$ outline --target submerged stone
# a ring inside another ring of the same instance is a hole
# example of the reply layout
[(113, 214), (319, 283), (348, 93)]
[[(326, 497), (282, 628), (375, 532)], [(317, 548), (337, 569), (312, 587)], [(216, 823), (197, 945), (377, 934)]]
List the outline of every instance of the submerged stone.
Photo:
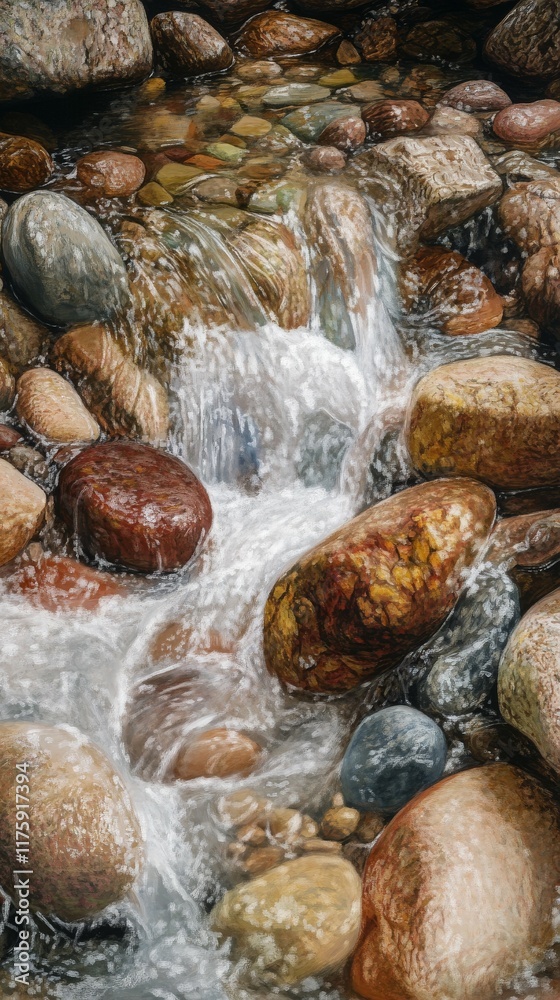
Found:
[(241, 52), (258, 58), (272, 56), (304, 55), (316, 51), (328, 42), (340, 36), (340, 31), (337, 27), (318, 20), (301, 17), (279, 10), (271, 10), (256, 15), (243, 26), (237, 40), (237, 47)]
[(263, 102), (264, 106), (281, 108), (292, 105), (306, 105), (312, 102), (324, 100), (330, 96), (330, 91), (327, 87), (314, 84), (296, 83), (298, 82), (270, 88), (263, 97)]
[(358, 105), (346, 104), (335, 102), (322, 102), (315, 105), (307, 106), (289, 113), (282, 119), (282, 124), (304, 142), (315, 142), (327, 126), (336, 120), (354, 117), (360, 117), (360, 109)]

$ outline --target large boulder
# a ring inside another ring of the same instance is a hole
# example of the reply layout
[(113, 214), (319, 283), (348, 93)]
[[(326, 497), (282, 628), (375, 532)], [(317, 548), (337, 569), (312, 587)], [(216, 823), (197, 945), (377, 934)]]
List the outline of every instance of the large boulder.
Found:
[[(3, 764), (0, 780), (0, 882), (7, 891), (14, 887), (14, 869), (31, 868), (29, 902), (32, 910), (68, 921), (75, 921), (94, 916), (110, 904), (121, 899), (133, 884), (141, 864), (141, 833), (128, 793), (120, 777), (104, 754), (82, 734), (71, 728), (59, 728), (33, 722), (1, 722), (0, 727), (0, 754)], [(15, 833), (17, 812), (21, 809), (30, 814), (31, 843), (28, 866), (16, 860)], [(16, 789), (21, 794), (20, 803), (16, 806)]]
[(507, 73), (525, 79), (539, 81), (548, 81), (560, 75), (560, 22), (557, 0), (521, 0), (492, 31), (485, 45), (485, 54), (488, 59)]
[(14, 284), (22, 299), (45, 321), (59, 325), (104, 319), (126, 304), (128, 291), (126, 270), (122, 260), (98, 222), (83, 209), (62, 194), (43, 191), (28, 193), (16, 201), (7, 213), (2, 229), (2, 250), (5, 262)]
[(249, 958), (254, 971), (263, 980), (274, 986), (289, 986), (307, 977), (317, 975), (342, 965), (352, 952), (358, 936), (360, 921), (360, 879), (352, 865), (342, 858), (312, 855), (286, 862), (246, 884), (230, 890), (211, 913), (211, 924), (223, 937), (234, 937), (234, 945), (244, 959)]
[(414, 390), (410, 405), (407, 430), (408, 447), (414, 466), (426, 476), (457, 475), (473, 476), (501, 489), (520, 489), (560, 483), (560, 373), (553, 368), (524, 358), (497, 355), (493, 357), (480, 357), (441, 366), (422, 378)]
[(0, 458), (0, 509), (2, 513), (0, 528), (0, 565), (6, 564), (24, 548), (42, 524), (45, 513), (47, 498), (42, 489), (15, 469), (13, 465)]
[(280, 10), (272, 10), (256, 15), (244, 25), (237, 39), (237, 47), (240, 52), (258, 58), (283, 55), (287, 56), (308, 54), (319, 49), (324, 45), (340, 36), (340, 30), (332, 25), (321, 21), (296, 16)]
[(93, 556), (124, 567), (142, 572), (171, 571), (181, 568), (190, 560), (212, 523), (212, 510), (206, 490), (190, 469), (180, 460), (166, 453), (142, 444), (120, 441), (96, 445), (79, 453), (61, 472), (58, 485), (58, 504), (61, 516), (84, 549)]
[(555, 590), (530, 608), (511, 635), (500, 664), (498, 678), (498, 691), (500, 710), (505, 720), (533, 741), (545, 759), (556, 771), (560, 773), (560, 730), (558, 724), (560, 712), (560, 590)]
[(0, 100), (13, 100), (32, 97), (43, 92), (65, 93), (89, 87), (106, 87), (139, 80), (151, 73), (152, 49), (147, 17), (141, 0), (29, 0), (24, 4), (0, 0)]
[(412, 800), (390, 823), (372, 849), (364, 873), (361, 939), (352, 963), (352, 985), (359, 995), (373, 1000), (494, 1000), (508, 980), (542, 958), (555, 938), (554, 912), (560, 873), (560, 815), (553, 797), (533, 778), (507, 764), (498, 764), (454, 774)]
[(437, 630), (457, 600), (468, 568), (474, 562), (492, 527), (495, 511), (495, 501), (489, 489), (471, 480), (459, 479), (414, 486), (366, 510), (302, 557), (273, 587), (265, 608), (264, 649), (267, 667), (289, 686), (317, 692), (349, 689), (384, 669), (394, 665)]

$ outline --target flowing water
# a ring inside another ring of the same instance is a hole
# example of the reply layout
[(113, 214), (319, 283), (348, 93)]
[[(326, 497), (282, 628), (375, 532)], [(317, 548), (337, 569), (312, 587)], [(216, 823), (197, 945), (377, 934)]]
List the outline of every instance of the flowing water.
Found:
[[(268, 796), (278, 804), (317, 813), (337, 788), (337, 769), (353, 723), (364, 709), (357, 697), (316, 701), (288, 696), (265, 670), (261, 651), (264, 601), (274, 580), (295, 558), (367, 505), (414, 480), (401, 438), (408, 397), (418, 376), (446, 360), (503, 352), (547, 358), (534, 342), (504, 328), (474, 337), (445, 338), (430, 328), (428, 323), (403, 325), (395, 289), (396, 254), (384, 235), (382, 207), (366, 200), (378, 242), (370, 255), (355, 254), (351, 237), (344, 242), (342, 271), (330, 276), (327, 296), (316, 266), (320, 253), (294, 209), (281, 216), (305, 253), (311, 284), (312, 315), (308, 326), (286, 331), (270, 319), (227, 240), (227, 227), (178, 200), (171, 208), (145, 212), (158, 218), (158, 254), (173, 270), (180, 254), (188, 254), (207, 300), (219, 303), (230, 321), (211, 324), (194, 315), (174, 330), (173, 359), (167, 366), (173, 413), (171, 449), (193, 468), (209, 489), (214, 511), (212, 534), (188, 570), (176, 577), (137, 584), (126, 597), (108, 598), (97, 612), (32, 609), (23, 597), (4, 592), (0, 684), (1, 718), (34, 719), (77, 727), (102, 746), (126, 777), (144, 830), (147, 864), (133, 895), (92, 925), (37, 926), (33, 950), (37, 975), (25, 995), (74, 1000), (149, 1000), (294, 997), (327, 1000), (349, 997), (348, 988), (338, 977), (306, 981), (287, 993), (247, 985), (243, 964), (235, 964), (207, 927), (207, 910), (237, 878), (226, 852), (228, 834), (220, 818), (219, 801), (223, 793), (246, 785)], [(167, 762), (145, 756), (132, 768), (123, 745), (123, 730), (150, 721), (128, 698), (138, 680), (182, 666), (201, 707), (181, 732), (225, 724), (253, 735), (266, 749), (259, 772), (243, 781), (207, 779), (173, 785), (160, 780)], [(157, 128), (157, 116), (172, 113), (156, 103), (141, 127), (133, 97), (114, 97), (64, 136), (61, 170), (68, 172), (78, 153), (112, 143), (135, 147), (140, 129)], [(188, 639), (178, 650), (155, 654), (154, 640), (164, 626), (180, 622)], [(456, 651), (457, 628), (443, 629), (433, 655)], [(466, 751), (451, 731), (450, 770), (460, 765)], [(406, 670), (384, 698), (407, 697)], [(213, 89), (208, 85), (175, 95), (188, 103)], [(344, 310), (343, 322), (328, 315), (329, 302)], [(6, 996), (11, 995), (9, 958), (3, 971)], [(336, 324), (345, 331), (343, 344), (329, 335)], [(515, 996), (532, 996), (530, 979)], [(136, 346), (153, 358), (153, 345)], [(346, 182), (308, 180), (309, 184)]]

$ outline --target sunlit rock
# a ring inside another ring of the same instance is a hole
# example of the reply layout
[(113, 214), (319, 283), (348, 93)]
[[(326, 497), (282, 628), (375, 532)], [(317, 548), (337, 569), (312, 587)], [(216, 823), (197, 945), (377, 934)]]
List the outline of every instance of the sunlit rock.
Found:
[(438, 247), (423, 247), (404, 263), (401, 281), (403, 304), (406, 310), (422, 316), (424, 321), (450, 335), (475, 334), (499, 325), (503, 315), (503, 303), (489, 279), (474, 265), (468, 262), (461, 254)]
[[(0, 881), (5, 889), (12, 890), (14, 885), (13, 870), (21, 867), (15, 856), (16, 803), (15, 794), (17, 775), (22, 774), (27, 779), (18, 786), (21, 792), (28, 787), (33, 849), (29, 899), (31, 909), (69, 921), (75, 921), (93, 916), (110, 904), (123, 898), (138, 874), (142, 858), (140, 830), (127, 790), (111, 763), (97, 747), (75, 729), (64, 729), (33, 722), (1, 722), (0, 727), (0, 753), (4, 764), (0, 784)], [(24, 763), (28, 765), (26, 772), (17, 767)]]
[(210, 919), (213, 927), (224, 937), (233, 937), (236, 953), (250, 960), (253, 974), (272, 985), (285, 986), (341, 966), (352, 952), (359, 932), (361, 882), (353, 866), (346, 860), (324, 856), (309, 856), (287, 862), (243, 885), (230, 890), (212, 912)]
[(348, 689), (398, 662), (437, 630), (457, 600), (469, 566), (474, 562), (492, 527), (496, 503), (489, 489), (473, 481), (459, 479), (420, 485), (402, 492), (366, 510), (305, 555), (274, 584), (265, 608), (264, 647), (267, 668), (289, 686), (319, 692)]
[(99, 437), (100, 429), (96, 420), (87, 410), (72, 385), (59, 375), (47, 368), (37, 368), (26, 371), (19, 379), (17, 385), (17, 412), (20, 420), (28, 426), (35, 435), (50, 442), (93, 441)]
[(457, 773), (413, 799), (391, 822), (372, 849), (364, 873), (361, 938), (352, 963), (352, 986), (360, 996), (373, 1000), (390, 997), (395, 1000), (495, 1000), (506, 982), (543, 958), (555, 938), (554, 911), (560, 868), (560, 817), (554, 799), (534, 778), (508, 765), (498, 764)]
[(2, 514), (0, 529), (0, 565), (4, 565), (16, 556), (32, 538), (43, 522), (47, 499), (43, 490), (20, 473), (7, 461), (0, 459), (0, 507)]
[(494, 486), (506, 489), (522, 489), (560, 482), (560, 373), (548, 366), (523, 358), (498, 355), (471, 359), (441, 366), (422, 378), (417, 385), (411, 399), (407, 431), (408, 446), (414, 466), (426, 476), (461, 475), (474, 476)]

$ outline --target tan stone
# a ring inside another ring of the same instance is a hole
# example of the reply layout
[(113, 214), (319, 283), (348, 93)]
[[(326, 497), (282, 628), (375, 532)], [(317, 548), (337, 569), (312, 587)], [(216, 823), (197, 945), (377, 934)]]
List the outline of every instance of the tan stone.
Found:
[(360, 813), (355, 809), (343, 806), (338, 808), (331, 808), (324, 814), (321, 826), (321, 832), (326, 839), (336, 841), (341, 841), (346, 839), (354, 833), (360, 821)]
[(4, 291), (0, 291), (0, 353), (16, 371), (20, 370), (37, 358), (41, 351), (41, 347), (48, 336), (48, 329), (41, 324), (27, 313)]
[(7, 461), (0, 459), (0, 507), (2, 514), (0, 525), (0, 565), (4, 565), (20, 553), (43, 523), (47, 499), (43, 490), (20, 473)]
[(257, 768), (262, 751), (261, 747), (245, 734), (232, 729), (214, 728), (189, 738), (181, 748), (173, 765), (173, 776), (178, 779), (187, 781), (202, 777), (214, 777), (225, 778), (235, 775), (246, 776)]
[(37, 368), (26, 371), (19, 379), (17, 385), (17, 402), (16, 407), (19, 418), (38, 436), (51, 442), (94, 441), (99, 437), (100, 429), (96, 420), (87, 410), (73, 386), (58, 374), (46, 368)]

